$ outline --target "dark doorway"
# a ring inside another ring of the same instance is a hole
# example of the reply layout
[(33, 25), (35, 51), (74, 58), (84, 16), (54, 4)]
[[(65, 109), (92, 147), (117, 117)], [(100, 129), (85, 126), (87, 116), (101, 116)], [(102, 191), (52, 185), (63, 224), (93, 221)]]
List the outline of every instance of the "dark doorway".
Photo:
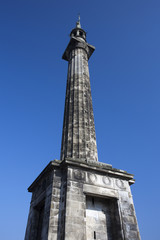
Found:
[(37, 236), (36, 240), (41, 240), (42, 238), (42, 230), (43, 226), (44, 212), (44, 203), (42, 204), (36, 209), (38, 212), (38, 221), (37, 232)]

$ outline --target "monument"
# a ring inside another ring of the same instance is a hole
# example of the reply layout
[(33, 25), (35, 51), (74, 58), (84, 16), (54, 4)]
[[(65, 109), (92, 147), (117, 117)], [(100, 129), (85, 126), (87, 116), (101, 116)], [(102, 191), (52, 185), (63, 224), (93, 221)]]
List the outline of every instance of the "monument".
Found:
[(25, 237), (25, 240), (91, 240), (95, 239), (100, 240), (140, 240), (140, 238), (130, 186), (135, 182), (133, 175), (121, 170), (112, 167), (112, 165), (104, 163), (98, 161), (96, 138), (93, 113), (89, 73), (88, 65), (88, 61), (95, 49), (94, 47), (86, 42), (86, 33), (81, 27), (80, 18), (75, 27), (70, 34), (70, 40), (62, 58), (68, 62), (68, 71), (65, 104), (63, 128), (60, 160), (51, 161), (35, 180), (27, 190), (32, 193), (32, 196)]

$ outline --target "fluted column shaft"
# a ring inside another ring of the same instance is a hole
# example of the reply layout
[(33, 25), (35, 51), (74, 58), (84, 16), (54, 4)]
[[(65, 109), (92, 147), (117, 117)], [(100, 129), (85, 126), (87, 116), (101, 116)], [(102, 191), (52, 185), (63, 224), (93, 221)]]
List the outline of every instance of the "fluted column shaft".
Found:
[(68, 70), (67, 86), (66, 91), (65, 108), (64, 115), (63, 132), (62, 136), (61, 157), (62, 160), (68, 157), (75, 158), (88, 159), (96, 161), (98, 160), (97, 154), (97, 150), (95, 130), (93, 113), (91, 92), (90, 83), (88, 64), (88, 56), (86, 50), (82, 48), (75, 48), (70, 51), (69, 57)]

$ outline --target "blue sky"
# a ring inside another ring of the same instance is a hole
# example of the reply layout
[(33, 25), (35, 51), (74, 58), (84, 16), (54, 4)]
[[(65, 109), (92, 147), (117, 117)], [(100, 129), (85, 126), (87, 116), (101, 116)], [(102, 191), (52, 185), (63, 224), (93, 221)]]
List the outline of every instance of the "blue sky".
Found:
[(159, 92), (160, 84), (160, 0), (116, 0), (82, 1), (71, 0), (65, 1), (43, 0), (6, 0), (0, 2), (0, 110), (1, 114), (0, 123), (0, 144), (1, 148), (0, 155), (1, 160), (0, 175), (1, 188), (0, 221), (0, 235), (2, 240), (22, 240), (24, 237), (29, 209), (31, 194), (27, 192), (27, 188), (48, 163), (54, 159), (59, 159), (60, 152), (67, 70), (67, 62), (61, 59), (63, 53), (68, 43), (70, 31), (74, 28), (79, 12), (81, 16), (81, 26), (86, 30), (88, 43), (95, 46), (96, 50), (89, 61), (91, 83), (99, 161), (111, 164), (116, 168), (122, 169), (135, 174), (136, 183), (132, 187), (132, 191), (142, 240), (160, 240), (159, 225), (160, 203), (159, 180), (160, 154), (160, 96)]

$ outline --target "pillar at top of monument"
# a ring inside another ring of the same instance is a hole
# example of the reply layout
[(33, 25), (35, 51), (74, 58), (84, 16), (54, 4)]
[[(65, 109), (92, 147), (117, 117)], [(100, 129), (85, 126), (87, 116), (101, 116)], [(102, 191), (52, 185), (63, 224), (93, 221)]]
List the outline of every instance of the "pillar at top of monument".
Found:
[[(62, 58), (68, 61), (68, 66), (67, 83), (64, 116), (62, 138), (61, 151), (61, 155), (60, 159), (63, 160), (68, 158), (77, 159), (82, 159), (94, 161), (98, 161), (97, 147), (96, 140), (94, 120), (92, 102), (90, 82), (89, 74), (88, 61), (89, 58), (92, 54), (95, 48), (87, 43), (85, 40), (85, 35), (83, 39), (83, 33), (86, 34), (81, 28), (80, 21), (77, 21), (76, 28), (71, 31), (71, 38), (69, 43), (64, 53)], [(82, 36), (78, 35), (82, 32)], [(72, 34), (76, 34), (73, 37)]]

